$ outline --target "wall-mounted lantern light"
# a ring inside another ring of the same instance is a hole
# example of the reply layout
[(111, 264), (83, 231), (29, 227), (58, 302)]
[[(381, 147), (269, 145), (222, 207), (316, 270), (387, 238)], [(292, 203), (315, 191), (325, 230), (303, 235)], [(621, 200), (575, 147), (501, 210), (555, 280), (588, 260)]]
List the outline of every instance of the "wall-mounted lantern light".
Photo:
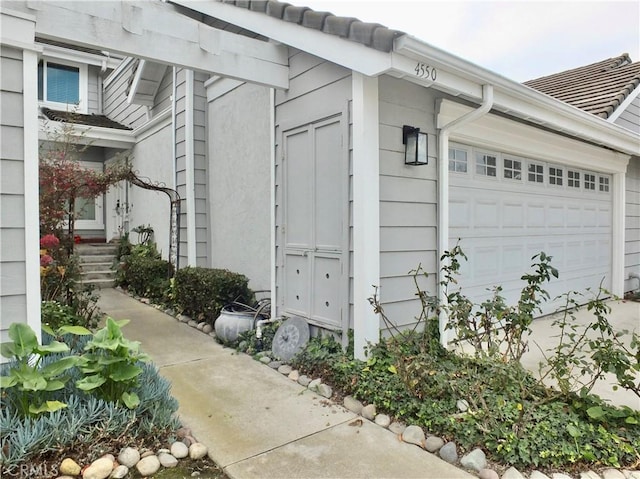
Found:
[(403, 125), (403, 144), (405, 144), (405, 165), (428, 165), (428, 150), (427, 133), (421, 133), (419, 128)]

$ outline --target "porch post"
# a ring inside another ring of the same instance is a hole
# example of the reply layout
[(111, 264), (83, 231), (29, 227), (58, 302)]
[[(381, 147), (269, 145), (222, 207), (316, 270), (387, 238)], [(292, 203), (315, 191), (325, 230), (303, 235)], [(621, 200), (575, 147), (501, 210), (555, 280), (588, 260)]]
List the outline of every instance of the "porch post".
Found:
[(378, 79), (353, 72), (352, 77), (352, 102), (353, 142), (352, 173), (353, 197), (353, 249), (354, 353), (356, 358), (365, 359), (365, 348), (368, 343), (377, 343), (379, 339), (379, 318), (367, 300), (374, 294), (374, 286), (380, 285), (379, 186), (379, 127), (378, 104)]

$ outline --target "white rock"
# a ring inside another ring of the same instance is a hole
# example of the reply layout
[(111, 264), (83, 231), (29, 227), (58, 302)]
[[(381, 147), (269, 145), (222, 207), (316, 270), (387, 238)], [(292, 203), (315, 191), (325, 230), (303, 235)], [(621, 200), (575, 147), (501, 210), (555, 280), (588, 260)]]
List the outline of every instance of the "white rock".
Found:
[(118, 462), (123, 465), (129, 468), (133, 467), (139, 462), (140, 458), (140, 454), (138, 450), (134, 448), (130, 447), (123, 448), (118, 456)]
[(402, 434), (405, 429), (406, 429), (406, 425), (400, 422), (392, 422), (389, 426), (389, 430), (393, 432), (395, 434)]
[(178, 462), (177, 458), (172, 455), (168, 453), (160, 453), (158, 456), (159, 461), (162, 466), (166, 468), (172, 468), (177, 466)]
[(425, 445), (426, 450), (432, 453), (434, 453), (444, 446), (445, 443), (443, 439), (439, 437), (435, 436), (430, 436), (426, 438)]
[(362, 410), (363, 404), (352, 396), (349, 395), (344, 397), (343, 403), (345, 408), (350, 411), (356, 414), (360, 414), (361, 410)]
[(602, 472), (602, 475), (603, 479), (626, 479), (624, 474), (622, 472), (615, 469), (607, 469)]
[(324, 397), (328, 399), (332, 396), (333, 392), (332, 388), (328, 385), (323, 383), (320, 383), (317, 387), (317, 393)]
[(473, 470), (477, 472), (486, 468), (487, 464), (486, 457), (485, 453), (481, 449), (477, 448), (469, 453), (463, 456), (460, 460), (461, 465), (466, 468)]
[(153, 455), (142, 458), (136, 465), (136, 468), (141, 475), (145, 477), (154, 474), (159, 470), (161, 465), (159, 460), (157, 456)]
[(553, 473), (551, 477), (551, 479), (572, 479), (572, 477), (562, 473)]
[(376, 408), (374, 404), (370, 404), (368, 405), (363, 407), (361, 413), (362, 417), (369, 420), (374, 420), (374, 419), (376, 415)]
[(170, 451), (172, 455), (178, 459), (184, 458), (188, 456), (189, 454), (189, 450), (187, 446), (182, 442), (180, 441), (175, 441), (171, 446)]
[(213, 331), (213, 327), (209, 324), (205, 324), (205, 325), (202, 330), (204, 332), (202, 333), (208, 334), (212, 332)]
[(407, 443), (414, 444), (424, 448), (425, 444), (425, 436), (424, 432), (421, 427), (414, 425), (409, 425), (402, 433), (402, 440)]
[(391, 421), (389, 416), (385, 414), (378, 414), (375, 416), (374, 423), (378, 425), (385, 428), (389, 427)]
[(465, 412), (469, 409), (469, 405), (468, 401), (464, 399), (459, 399), (456, 404), (457, 408), (460, 412)]
[[(551, 479), (547, 475), (539, 471), (535, 470), (531, 472), (530, 477), (529, 479)], [(596, 479), (600, 479), (599, 477)]]
[(82, 474), (83, 479), (106, 479), (111, 473), (113, 469), (113, 461), (107, 457), (103, 457), (93, 462), (88, 468), (84, 470), (83, 475)]
[(627, 479), (640, 479), (640, 471), (623, 470), (622, 472), (626, 478)]
[(288, 375), (288, 379), (297, 382), (300, 376), (300, 374), (298, 370), (292, 370)]
[(491, 469), (487, 468), (480, 470), (478, 474), (478, 475), (480, 479), (500, 479), (500, 477), (497, 472)]
[(504, 474), (502, 475), (501, 479), (525, 479), (523, 475), (514, 467), (510, 467), (510, 468), (506, 470)]
[(278, 372), (284, 375), (287, 375), (291, 373), (292, 369), (293, 368), (289, 365), (283, 364), (278, 368)]
[(189, 457), (192, 459), (200, 459), (206, 456), (208, 452), (208, 449), (204, 444), (200, 443), (193, 443), (189, 448)]
[(315, 392), (320, 384), (322, 383), (321, 379), (317, 378), (319, 379), (313, 379), (308, 385), (308, 389)]
[(129, 469), (127, 466), (123, 465), (118, 465), (113, 471), (109, 477), (111, 478), (109, 479), (121, 479), (125, 478), (128, 474), (129, 473)]

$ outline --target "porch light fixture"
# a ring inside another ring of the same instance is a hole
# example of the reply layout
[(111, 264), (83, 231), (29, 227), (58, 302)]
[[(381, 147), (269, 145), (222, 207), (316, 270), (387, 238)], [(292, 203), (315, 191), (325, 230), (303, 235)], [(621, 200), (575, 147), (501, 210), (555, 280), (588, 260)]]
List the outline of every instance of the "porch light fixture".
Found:
[(428, 150), (427, 133), (421, 133), (419, 128), (403, 125), (403, 143), (405, 146), (405, 165), (410, 165), (414, 166), (419, 165), (428, 165)]

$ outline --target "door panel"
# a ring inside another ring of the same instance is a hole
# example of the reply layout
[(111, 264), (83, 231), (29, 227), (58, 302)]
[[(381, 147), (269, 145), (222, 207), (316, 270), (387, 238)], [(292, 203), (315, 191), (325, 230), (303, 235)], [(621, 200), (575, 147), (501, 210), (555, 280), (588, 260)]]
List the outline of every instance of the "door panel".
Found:
[(283, 257), (284, 281), (283, 308), (285, 312), (302, 316), (316, 324), (333, 329), (341, 329), (347, 294), (341, 291), (346, 283), (343, 266), (346, 238), (348, 167), (347, 155), (344, 148), (342, 116), (283, 132), (283, 180), (284, 223), (281, 228), (284, 245)]

